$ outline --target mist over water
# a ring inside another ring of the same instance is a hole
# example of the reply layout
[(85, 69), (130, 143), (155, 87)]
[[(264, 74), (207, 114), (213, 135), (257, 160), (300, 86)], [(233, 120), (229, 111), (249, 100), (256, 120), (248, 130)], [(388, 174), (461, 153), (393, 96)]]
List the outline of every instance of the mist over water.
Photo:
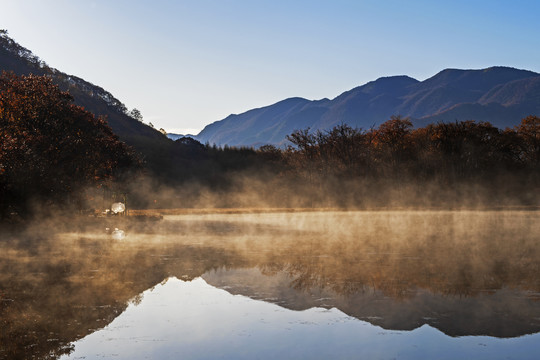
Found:
[[(538, 211), (340, 211), (245, 209), (163, 211), (163, 219), (128, 217), (89, 218), (78, 223), (38, 226), (3, 234), (0, 252), (1, 334), (0, 359), (57, 357), (78, 348), (76, 341), (105, 327), (126, 310), (144, 301), (147, 291), (171, 277), (189, 282), (200, 277), (211, 286), (251, 299), (264, 301), (285, 310), (336, 309), (352, 319), (380, 327), (389, 331), (412, 331), (426, 325), (449, 336), (486, 336), (500, 339), (526, 336), (540, 332), (540, 253)], [(166, 314), (183, 308), (185, 304), (163, 300), (167, 305), (161, 310)], [(196, 305), (213, 301), (195, 294), (189, 300)], [(505, 354), (513, 353), (514, 342), (504, 342)], [(126, 237), (119, 238), (105, 228), (121, 230)], [(420, 336), (415, 345), (427, 345), (429, 337)], [(211, 358), (210, 353), (201, 352), (191, 358)], [(144, 330), (148, 324), (136, 322), (130, 325)], [(202, 327), (201, 331), (212, 333), (211, 322)], [(317, 343), (317, 336), (326, 337), (324, 330), (309, 340)], [(246, 329), (246, 334), (257, 336), (257, 329)], [(494, 347), (487, 355), (498, 358)]]

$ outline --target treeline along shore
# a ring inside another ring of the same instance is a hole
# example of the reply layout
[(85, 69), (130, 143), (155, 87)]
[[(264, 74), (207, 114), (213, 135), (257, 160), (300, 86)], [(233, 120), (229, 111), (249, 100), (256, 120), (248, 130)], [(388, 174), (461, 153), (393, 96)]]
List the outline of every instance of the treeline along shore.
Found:
[(241, 207), (265, 206), (280, 207), (339, 207), (351, 209), (401, 207), (436, 208), (537, 207), (540, 178), (540, 117), (526, 116), (516, 128), (499, 129), (486, 122), (465, 121), (434, 124), (415, 129), (409, 119), (395, 116), (376, 128), (364, 130), (341, 124), (327, 131), (297, 130), (288, 136), (289, 145), (285, 147), (266, 145), (256, 149), (209, 145), (204, 145), (188, 137), (181, 138), (171, 143), (170, 156), (166, 159), (177, 165), (175, 178), (170, 176), (171, 172), (156, 175), (162, 183), (170, 184), (174, 190), (161, 197), (156, 193), (158, 207), (198, 206)]
[(3, 218), (29, 215), (45, 209), (86, 209), (93, 206), (100, 193), (125, 193), (132, 207), (146, 208), (151, 207), (341, 207), (345, 208), (414, 207), (537, 206), (540, 175), (540, 117), (530, 115), (514, 128), (499, 129), (487, 122), (461, 121), (433, 124), (415, 129), (409, 119), (395, 116), (374, 129), (359, 129), (342, 124), (326, 131), (297, 130), (288, 136), (289, 145), (282, 147), (266, 145), (256, 149), (247, 147), (239, 148), (204, 144), (187, 137), (153, 146), (151, 139), (141, 140), (135, 149), (120, 141), (107, 124), (106, 119), (95, 116), (81, 107), (72, 104), (73, 98), (61, 90), (46, 76), (18, 76), (5, 72), (0, 78), (0, 213)]

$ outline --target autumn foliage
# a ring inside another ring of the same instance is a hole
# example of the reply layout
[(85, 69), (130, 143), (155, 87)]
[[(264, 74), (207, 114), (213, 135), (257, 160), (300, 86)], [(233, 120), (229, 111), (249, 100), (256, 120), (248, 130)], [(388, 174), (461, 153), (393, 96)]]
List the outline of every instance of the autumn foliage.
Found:
[[(403, 198), (424, 203), (444, 205), (442, 199), (452, 199), (454, 203), (464, 200), (474, 201), (470, 194), (492, 203), (510, 198), (521, 204), (536, 204), (536, 193), (540, 186), (540, 118), (532, 116), (523, 119), (520, 125), (512, 129), (501, 130), (486, 122), (466, 121), (434, 124), (421, 128), (414, 129), (411, 120), (397, 116), (392, 118), (375, 129), (364, 130), (352, 128), (344, 123), (328, 131), (309, 132), (309, 129), (296, 131), (287, 138), (294, 144), (283, 152), (283, 159), (289, 166), (289, 172), (304, 180), (305, 187), (310, 187), (328, 199), (345, 198), (348, 204), (357, 205), (368, 199), (379, 201), (378, 205), (390, 204), (391, 197), (397, 194)], [(462, 189), (469, 189), (468, 194)]]
[(72, 98), (68, 93), (60, 91), (50, 78), (43, 76), (18, 76), (4, 72), (0, 78), (0, 204), (2, 213), (14, 211), (21, 213), (28, 213), (30, 201), (50, 203), (73, 202), (77, 192), (85, 186), (99, 186), (119, 175), (121, 172), (136, 166), (138, 162), (130, 149), (123, 143), (118, 140), (103, 118), (97, 118), (82, 108), (72, 104)]

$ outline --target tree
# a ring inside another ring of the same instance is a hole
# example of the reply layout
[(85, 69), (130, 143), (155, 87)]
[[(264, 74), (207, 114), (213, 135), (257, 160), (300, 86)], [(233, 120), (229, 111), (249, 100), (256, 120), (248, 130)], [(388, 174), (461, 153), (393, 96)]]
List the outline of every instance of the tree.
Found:
[(411, 135), (413, 126), (409, 118), (403, 118), (400, 116), (392, 116), (391, 119), (380, 125), (378, 129), (373, 131), (373, 144), (378, 154), (379, 159), (383, 164), (387, 164), (390, 171), (395, 175), (399, 173), (399, 168), (403, 168), (406, 162), (412, 160), (412, 146)]
[(540, 163), (540, 118), (536, 116), (529, 116), (521, 120), (521, 124), (515, 127), (515, 131), (522, 141), (522, 155), (523, 160), (531, 164), (536, 164)]
[(42, 201), (48, 203), (64, 203), (77, 197), (78, 191), (88, 186), (98, 186), (116, 178), (124, 171), (137, 167), (139, 163), (132, 150), (118, 139), (103, 118), (98, 118), (81, 107), (72, 104), (72, 98), (68, 93), (60, 91), (50, 78), (43, 76), (18, 76), (4, 72), (0, 78), (0, 212), (13, 211), (28, 213), (29, 201)]
[(370, 150), (369, 137), (366, 132), (362, 131), (361, 129), (353, 128), (345, 124), (341, 124), (336, 126), (331, 130), (326, 133), (326, 143), (330, 148), (329, 152), (334, 160), (332, 166), (344, 169), (346, 173), (350, 174), (352, 172), (360, 173), (366, 171), (369, 165)]
[(130, 111), (129, 111), (128, 115), (134, 119), (139, 120), (137, 121), (143, 122), (143, 118), (142, 114), (138, 109), (134, 108)]
[(291, 135), (287, 135), (287, 139), (299, 149), (295, 152), (291, 146), (288, 150), (292, 157), (289, 158), (289, 163), (297, 170), (305, 170), (309, 182), (313, 182), (313, 177), (319, 165), (315, 163), (319, 160), (320, 150), (317, 137), (309, 132), (309, 128), (302, 130), (295, 130)]

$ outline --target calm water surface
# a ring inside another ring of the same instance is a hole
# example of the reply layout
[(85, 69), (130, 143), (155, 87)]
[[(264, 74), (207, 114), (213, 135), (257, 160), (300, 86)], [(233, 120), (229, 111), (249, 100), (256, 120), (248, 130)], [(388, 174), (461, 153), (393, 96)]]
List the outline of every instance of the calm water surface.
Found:
[[(540, 213), (527, 211), (380, 211), (376, 212), (313, 212), (166, 216), (162, 221), (90, 220), (72, 230), (53, 234), (43, 228), (28, 229), (25, 233), (4, 235), (0, 251), (0, 359), (54, 358), (71, 359), (216, 359), (334, 358), (405, 359), (441, 358), (536, 359), (540, 351)], [(125, 239), (112, 236), (113, 228), (125, 230)]]

